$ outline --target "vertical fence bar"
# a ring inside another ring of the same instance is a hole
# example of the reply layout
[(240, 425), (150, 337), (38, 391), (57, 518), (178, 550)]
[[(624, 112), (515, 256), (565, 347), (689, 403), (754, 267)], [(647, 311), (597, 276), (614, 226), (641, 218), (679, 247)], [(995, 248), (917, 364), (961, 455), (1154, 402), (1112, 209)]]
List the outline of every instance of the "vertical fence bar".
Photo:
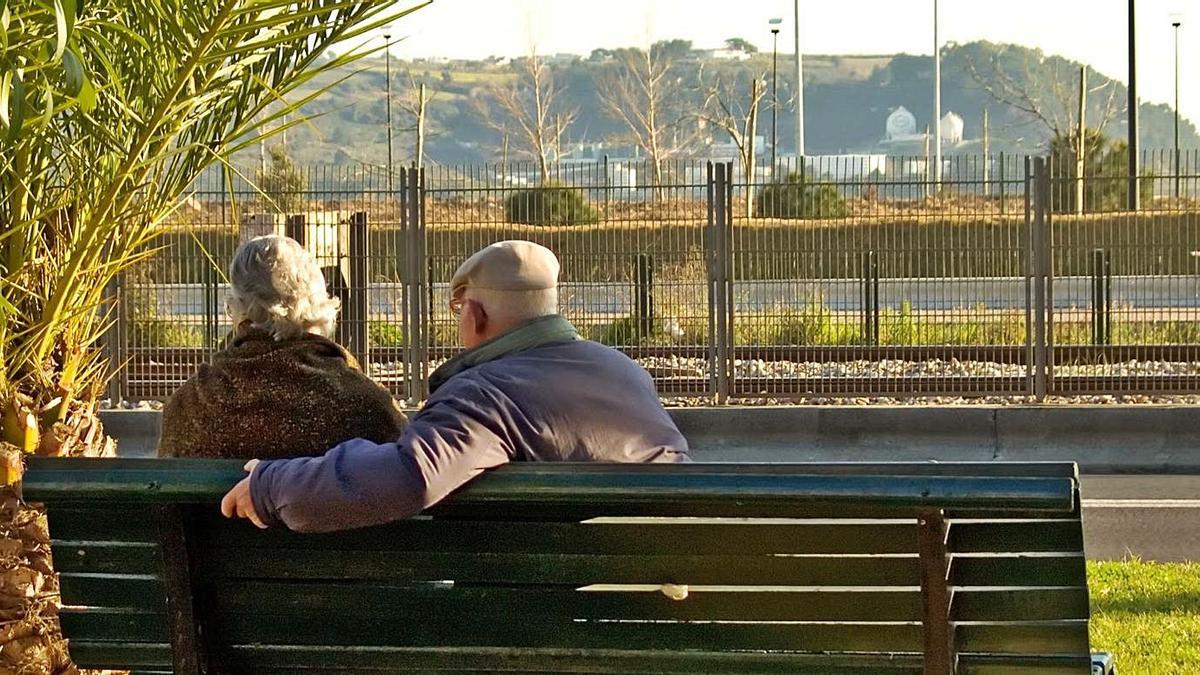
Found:
[(307, 246), (307, 235), (306, 218), (304, 214), (288, 215), (285, 221), (285, 232), (286, 236), (296, 241), (302, 246)]
[(728, 289), (728, 273), (729, 245), (726, 224), (729, 217), (729, 185), (728, 164), (718, 163), (712, 166), (712, 179), (709, 184), (709, 199), (711, 215), (712, 267), (713, 276), (710, 280), (710, 288), (714, 298), (715, 312), (714, 332), (716, 388), (717, 402), (724, 405), (731, 393), (730, 368), (732, 346), (730, 338), (730, 320)]
[[(1000, 214), (1003, 216), (1006, 212), (1006, 196), (1007, 185), (1005, 169), (1005, 156), (1004, 152), (1000, 152), (998, 158), (999, 186), (999, 200)], [(1028, 175), (1028, 157), (1026, 163), (1026, 172)]]
[(1048, 391), (1048, 365), (1049, 357), (1047, 316), (1052, 307), (1047, 308), (1049, 256), (1047, 229), (1050, 184), (1046, 160), (1042, 157), (1033, 158), (1034, 195), (1033, 228), (1030, 238), (1031, 244), (1030, 262), (1033, 279), (1034, 318), (1035, 324), (1033, 346), (1034, 366), (1034, 394), (1039, 400), (1044, 399)]
[(211, 352), (217, 350), (219, 339), (217, 325), (219, 318), (217, 283), (218, 272), (211, 264), (204, 264), (203, 270), (204, 286), (204, 316), (203, 331), (205, 348)]
[(369, 221), (367, 212), (359, 211), (351, 215), (349, 225), (349, 301), (343, 312), (342, 320), (348, 327), (348, 348), (364, 367), (369, 363), (368, 342), (368, 314), (369, 308), (367, 283), (369, 275)]
[(1033, 282), (1035, 275), (1033, 253), (1033, 226), (1032, 222), (1033, 188), (1031, 158), (1026, 155), (1023, 162), (1024, 218), (1023, 237), (1024, 241), (1022, 273), (1024, 277), (1024, 309), (1025, 317), (1024, 328), (1026, 377), (1025, 392), (1028, 396), (1036, 393), (1036, 361), (1034, 331), (1035, 312), (1034, 305)]
[(111, 404), (114, 408), (119, 406), (127, 391), (128, 370), (127, 365), (127, 333), (125, 323), (125, 314), (122, 293), (124, 274), (119, 272), (106, 285), (104, 293), (104, 305), (110, 321), (105, 337), (104, 345), (110, 375), (107, 394)]
[(426, 268), (422, 261), (428, 260), (425, 224), (425, 171), (421, 167), (410, 171), (410, 222), (413, 226), (413, 247), (415, 258), (414, 272), (418, 275), (416, 280), (415, 325), (419, 337), (417, 355), (417, 392), (420, 401), (426, 399), (429, 393), (430, 343), (429, 324), (432, 319), (432, 305), (425, 292), (427, 288), (432, 288)]
[(635, 261), (636, 268), (635, 287), (635, 295), (636, 317), (638, 328), (638, 339), (643, 340), (651, 338), (654, 333), (653, 265), (653, 257), (645, 253), (637, 253)]
[(705, 264), (707, 312), (707, 335), (706, 354), (708, 362), (708, 395), (716, 397), (720, 389), (719, 366), (721, 353), (720, 346), (718, 318), (718, 309), (721, 305), (717, 286), (719, 277), (719, 273), (717, 269), (715, 213), (715, 190), (714, 163), (708, 160), (705, 164), (705, 185), (704, 194), (706, 206), (706, 224), (702, 238), (703, 254)]

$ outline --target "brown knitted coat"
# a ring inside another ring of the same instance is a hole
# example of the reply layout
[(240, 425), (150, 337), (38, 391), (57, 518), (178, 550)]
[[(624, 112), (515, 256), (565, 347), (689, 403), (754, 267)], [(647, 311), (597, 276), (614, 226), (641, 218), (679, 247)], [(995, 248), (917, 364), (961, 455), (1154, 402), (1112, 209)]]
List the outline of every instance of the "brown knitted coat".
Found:
[(279, 342), (263, 331), (251, 329), (238, 336), (176, 391), (164, 408), (159, 456), (225, 458), (273, 458), (319, 455), (346, 439), (365, 438), (379, 443), (399, 439), (407, 420), (390, 394), (363, 374), (356, 360), (339, 345), (323, 337), (311, 335)]

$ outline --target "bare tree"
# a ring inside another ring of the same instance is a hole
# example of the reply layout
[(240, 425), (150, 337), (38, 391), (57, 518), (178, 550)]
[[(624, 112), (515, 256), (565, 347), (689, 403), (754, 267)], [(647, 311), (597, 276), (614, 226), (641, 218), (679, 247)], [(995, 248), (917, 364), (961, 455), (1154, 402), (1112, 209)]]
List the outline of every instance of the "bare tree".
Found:
[(597, 91), (602, 106), (606, 112), (626, 129), (625, 137), (640, 148), (652, 165), (654, 186), (662, 186), (662, 165), (690, 146), (699, 136), (699, 130), (694, 123), (695, 115), (687, 110), (682, 77), (676, 73), (671, 49), (652, 47), (648, 50), (624, 49), (617, 53), (615, 67), (601, 77)]
[[(723, 78), (718, 75), (709, 82), (704, 84), (706, 96), (700, 115), (701, 119), (723, 130), (735, 145), (749, 186), (748, 195), (753, 192), (756, 151), (757, 124), (760, 105), (766, 91), (764, 84), (766, 74), (751, 74), (748, 90), (735, 77)], [(747, 218), (753, 218), (753, 197), (747, 196), (745, 214)], [(702, 71), (700, 79), (703, 84), (705, 79)]]
[[(1064, 59), (1046, 58), (1037, 51), (1022, 49), (1014, 61), (1020, 77), (1010, 71), (1005, 62), (1012, 64), (1011, 49), (1006, 48), (988, 53), (987, 63), (979, 63), (967, 53), (966, 70), (983, 91), (994, 100), (1024, 113), (1030, 121), (1040, 124), (1054, 137), (1071, 137), (1076, 133), (1079, 125), (1078, 111), (1077, 69)], [(1122, 111), (1116, 96), (1116, 82), (1104, 79), (1100, 84), (1086, 91), (1084, 96), (1089, 99), (1091, 94), (1100, 94), (1102, 102), (1101, 110), (1092, 127), (1100, 132)], [(1036, 86), (1041, 81), (1045, 86)]]
[(409, 76), (409, 85), (404, 96), (400, 102), (400, 106), (405, 115), (412, 121), (412, 125), (403, 130), (414, 134), (413, 165), (418, 168), (423, 166), (425, 142), (428, 129), (426, 113), (428, 104), (432, 101), (435, 95), (428, 93), (426, 83), (417, 83), (410, 71)]
[(484, 125), (492, 129), (505, 140), (506, 147), (511, 137), (514, 152), (537, 162), (541, 184), (548, 183), (550, 162), (558, 159), (556, 154), (566, 130), (577, 115), (577, 111), (565, 108), (560, 100), (561, 89), (556, 86), (551, 69), (531, 50), (530, 55), (516, 63), (516, 78), (505, 84), (488, 87), (481, 95), (474, 98), (475, 108)]

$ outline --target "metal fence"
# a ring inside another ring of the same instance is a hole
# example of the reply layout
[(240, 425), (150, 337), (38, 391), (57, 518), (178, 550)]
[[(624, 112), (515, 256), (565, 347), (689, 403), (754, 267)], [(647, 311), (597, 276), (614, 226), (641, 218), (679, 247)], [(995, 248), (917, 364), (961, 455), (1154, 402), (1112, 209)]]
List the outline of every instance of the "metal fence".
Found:
[[(337, 336), (383, 384), (414, 403), (426, 395), (429, 371), (455, 353), (455, 327), (448, 309), (448, 282), (458, 263), (481, 246), (505, 238), (527, 238), (554, 249), (562, 261), (561, 309), (585, 335), (623, 350), (652, 372), (663, 396), (715, 400), (855, 396), (1119, 394), (1200, 392), (1200, 174), (1196, 154), (1147, 153), (1140, 183), (1098, 171), (1076, 179), (1073, 158), (947, 156), (937, 182), (925, 157), (876, 159), (806, 158), (803, 172), (795, 161), (744, 173), (734, 163), (610, 161), (555, 165), (546, 172), (525, 164), (387, 170), (379, 167), (326, 167), (243, 176), (227, 170), (208, 173), (159, 237), (160, 254), (110, 288), (116, 319), (107, 343), (113, 363), (124, 365), (113, 382), (113, 398), (165, 398), (223, 344), (230, 327), (224, 312), (224, 270), (240, 240), (266, 232), (287, 233), (315, 252), (344, 308)], [(1130, 185), (1139, 190), (1140, 210), (1126, 209)]]

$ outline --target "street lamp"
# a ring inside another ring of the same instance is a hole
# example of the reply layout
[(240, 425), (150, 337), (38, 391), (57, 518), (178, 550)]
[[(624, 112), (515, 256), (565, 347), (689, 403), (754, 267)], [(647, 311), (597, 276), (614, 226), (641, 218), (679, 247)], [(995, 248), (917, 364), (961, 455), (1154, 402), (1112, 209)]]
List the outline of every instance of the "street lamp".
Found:
[(1180, 168), (1179, 123), (1180, 118), (1179, 107), (1179, 28), (1181, 24), (1181, 17), (1177, 15), (1172, 15), (1172, 26), (1174, 30), (1174, 171), (1175, 175), (1174, 186), (1174, 195), (1177, 200), (1180, 196)]
[(393, 167), (393, 137), (392, 114), (391, 106), (392, 102), (390, 66), (390, 34), (385, 33), (383, 36), (385, 40), (385, 67), (386, 89), (386, 111), (387, 133), (387, 157), (389, 184), (390, 189), (391, 178)]
[(777, 62), (778, 51), (777, 46), (777, 40), (782, 18), (772, 18), (769, 22), (773, 39), (772, 82), (772, 138), (771, 142), (772, 150), (771, 176), (774, 180), (777, 164), (778, 116)]
[(942, 168), (941, 115), (941, 73), (939, 30), (939, 17), (938, 0), (933, 0), (933, 26), (934, 48), (934, 117), (933, 121), (934, 133), (934, 151), (935, 157), (934, 178), (937, 192), (941, 192)]

